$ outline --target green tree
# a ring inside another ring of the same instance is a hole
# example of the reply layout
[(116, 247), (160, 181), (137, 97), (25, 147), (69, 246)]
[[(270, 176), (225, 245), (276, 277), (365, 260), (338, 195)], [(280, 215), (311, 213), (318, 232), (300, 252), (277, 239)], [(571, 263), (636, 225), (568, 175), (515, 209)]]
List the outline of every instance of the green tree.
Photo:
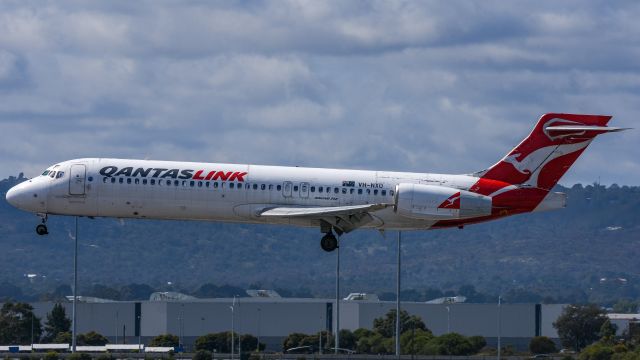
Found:
[[(396, 310), (392, 309), (382, 318), (378, 318), (374, 319), (373, 327), (375, 331), (379, 333), (384, 337), (389, 338), (395, 335)], [(400, 315), (400, 332), (401, 334), (409, 330), (415, 330), (419, 329), (429, 331), (420, 317), (414, 315), (410, 317), (407, 311), (401, 310)]]
[(554, 342), (549, 338), (545, 336), (537, 336), (532, 338), (529, 345), (529, 349), (531, 353), (536, 354), (547, 354), (557, 352), (556, 347)]
[(401, 335), (400, 341), (402, 354), (422, 354), (421, 350), (434, 338), (433, 334), (429, 331), (427, 331), (420, 329), (415, 330), (407, 331)]
[(470, 341), (465, 337), (457, 333), (447, 333), (431, 340), (434, 341), (436, 346), (438, 355), (464, 355), (462, 356), (471, 355), (474, 353), (474, 348)]
[(61, 333), (70, 331), (71, 324), (71, 320), (66, 317), (66, 312), (64, 307), (60, 303), (56, 303), (50, 313), (47, 314), (47, 320), (44, 327), (45, 333), (45, 341), (48, 342), (52, 341)]
[[(242, 334), (244, 335), (240, 335), (240, 337), (241, 351), (245, 351), (249, 352), (254, 351), (258, 348), (258, 339), (254, 336), (250, 334)], [(259, 346), (260, 351), (264, 350), (266, 346), (264, 343), (260, 343)]]
[(602, 325), (599, 332), (600, 340), (602, 342), (606, 344), (613, 345), (617, 328), (617, 326), (612, 324), (608, 318), (607, 318)]
[[(198, 337), (195, 342), (195, 350), (206, 350), (212, 352), (216, 351), (222, 353), (231, 353), (231, 332), (221, 332), (219, 333), (211, 333)], [(234, 333), (234, 342), (237, 341), (237, 335), (238, 334)]]
[(149, 346), (158, 347), (177, 347), (179, 344), (179, 340), (178, 336), (171, 334), (162, 334), (155, 337), (150, 341)]
[(553, 325), (557, 330), (563, 346), (570, 348), (574, 348), (578, 351), (588, 345), (599, 339), (599, 333), (603, 324), (607, 319), (603, 310), (598, 306), (594, 304), (588, 304), (586, 305), (571, 305), (566, 307)]
[(56, 337), (52, 340), (53, 343), (62, 344), (71, 344), (72, 340), (72, 334), (69, 332), (60, 332), (62, 333), (58, 333)]
[(283, 341), (283, 351), (285, 351), (292, 348), (299, 347), (303, 340), (308, 336), (307, 334), (299, 333), (290, 333)]
[(42, 334), (42, 329), (40, 319), (36, 317), (33, 312), (33, 308), (30, 304), (23, 303), (5, 302), (0, 310), (0, 343), (7, 344), (30, 344), (32, 337), (32, 323), (33, 325), (33, 336), (34, 342), (38, 342)]
[(77, 336), (77, 344), (81, 345), (96, 346), (102, 346), (106, 345), (109, 341), (106, 337), (94, 331), (91, 331), (85, 334), (81, 334)]
[(198, 349), (193, 357), (193, 360), (212, 360), (212, 352), (207, 350), (200, 349), (199, 351)]
[(596, 343), (586, 347), (580, 354), (579, 357), (580, 360), (610, 360), (613, 354), (613, 351), (611, 347), (598, 343)]
[(472, 337), (468, 337), (468, 339), (472, 346), (473, 352), (475, 355), (479, 352), (487, 345), (486, 340), (484, 337), (480, 336), (470, 336)]

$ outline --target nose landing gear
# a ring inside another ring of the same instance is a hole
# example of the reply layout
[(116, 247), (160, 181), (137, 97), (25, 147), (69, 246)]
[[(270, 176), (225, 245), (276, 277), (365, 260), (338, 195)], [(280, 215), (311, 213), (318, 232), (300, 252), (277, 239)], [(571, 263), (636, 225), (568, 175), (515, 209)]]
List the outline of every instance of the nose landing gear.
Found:
[(327, 252), (331, 252), (338, 248), (339, 244), (338, 245), (338, 241), (331, 231), (330, 232), (325, 234), (322, 238), (320, 243), (323, 250)]
[(47, 218), (46, 214), (42, 215), (39, 214), (38, 217), (39, 215), (42, 219), (42, 224), (37, 225), (36, 228), (36, 233), (39, 235), (44, 235), (48, 234), (48, 230), (46, 224)]

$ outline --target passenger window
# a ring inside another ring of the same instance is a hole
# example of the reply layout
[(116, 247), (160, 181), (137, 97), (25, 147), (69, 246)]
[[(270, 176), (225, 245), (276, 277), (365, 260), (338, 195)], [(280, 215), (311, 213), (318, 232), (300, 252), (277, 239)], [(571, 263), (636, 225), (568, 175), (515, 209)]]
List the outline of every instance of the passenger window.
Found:
[(134, 182), (135, 184), (139, 184), (140, 180), (137, 178), (135, 178)]
[(363, 191), (362, 189), (358, 189), (358, 194), (361, 195), (362, 195)]
[(206, 182), (205, 183), (205, 187), (209, 188), (210, 184), (208, 181)]
[(366, 189), (366, 192), (369, 196), (371, 194), (371, 190), (370, 189)]
[(190, 187), (194, 187), (195, 185), (195, 181), (190, 181), (190, 185), (189, 183)]
[(237, 185), (237, 189), (240, 190), (242, 190), (243, 187), (241, 183), (238, 183)]
[(171, 186), (171, 180), (166, 180), (166, 185)]
[(103, 177), (103, 183), (107, 183), (107, 179), (109, 179), (107, 177)]
[(331, 189), (330, 187), (326, 187), (326, 193), (330, 193)]
[(300, 186), (296, 185), (293, 187), (293, 191), (296, 192), (298, 191), (299, 187)]
[(347, 193), (347, 189), (346, 188), (342, 188), (342, 194), (346, 194)]
[(124, 182), (124, 178), (119, 178), (118, 182), (121, 184), (125, 183)]
[(111, 183), (115, 183), (116, 181), (116, 179), (115, 178), (111, 178)]
[(374, 195), (377, 195), (378, 193), (378, 189), (375, 189), (374, 191)]
[(393, 196), (394, 194), (394, 190), (390, 190), (389, 192), (390, 196)]
[(277, 191), (281, 191), (281, 187), (282, 189), (281, 185), (277, 185), (276, 188)]
[(250, 189), (250, 184), (246, 183), (245, 185), (245, 189)]
[(257, 190), (258, 186), (257, 184), (253, 184), (252, 187), (254, 190)]
[(203, 186), (203, 182), (201, 181), (198, 182), (198, 187), (202, 187)]
[(310, 189), (311, 192), (315, 192), (315, 186), (311, 186)]
[(221, 188), (224, 188), (225, 183), (223, 182), (221, 182), (220, 185)]
[(265, 190), (266, 189), (266, 185), (265, 184), (261, 184), (261, 190)]
[(214, 188), (218, 188), (218, 182), (214, 182), (213, 185)]
[(150, 182), (151, 185), (155, 185), (155, 179), (151, 179)]
[(229, 186), (232, 190), (234, 187), (234, 183), (230, 183)]
[(353, 194), (355, 190), (356, 189), (351, 188), (350, 190), (350, 194)]
[(89, 176), (88, 179), (89, 182), (92, 182), (93, 181), (93, 177), (91, 176)]
[(142, 182), (143, 185), (147, 185), (148, 181), (147, 179), (143, 179)]
[(339, 193), (339, 188), (335, 187), (334, 189), (334, 193), (337, 194)]
[(179, 186), (180, 182), (178, 180), (174, 180), (174, 186)]
[(381, 190), (381, 194), (382, 196), (386, 196), (386, 190)]
[(132, 182), (131, 178), (127, 178), (127, 184), (131, 184)]
[(271, 192), (273, 190), (273, 186), (274, 185), (270, 184), (269, 183), (268, 188)]

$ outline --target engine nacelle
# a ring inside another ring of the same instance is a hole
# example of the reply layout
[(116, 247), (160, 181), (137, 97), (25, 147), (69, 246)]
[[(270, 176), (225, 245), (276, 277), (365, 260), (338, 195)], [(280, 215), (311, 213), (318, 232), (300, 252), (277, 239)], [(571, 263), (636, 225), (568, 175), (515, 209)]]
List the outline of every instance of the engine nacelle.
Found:
[(427, 185), (406, 183), (402, 183), (396, 186), (395, 203), (395, 211), (400, 215), (412, 218), (428, 220), (436, 220), (459, 219), (486, 216), (491, 215), (492, 207), (492, 199), (486, 196), (463, 190), (443, 186)]

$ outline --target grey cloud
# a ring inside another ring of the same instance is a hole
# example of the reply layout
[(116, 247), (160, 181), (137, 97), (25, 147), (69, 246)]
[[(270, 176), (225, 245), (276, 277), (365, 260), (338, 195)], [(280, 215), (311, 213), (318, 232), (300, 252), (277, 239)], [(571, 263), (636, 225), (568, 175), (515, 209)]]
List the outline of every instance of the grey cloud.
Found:
[[(640, 75), (637, 63), (639, 26), (635, 20), (640, 9), (634, 2), (563, 2), (543, 1), (534, 3), (409, 1), (291, 1), (247, 2), (45, 2), (3, 2), (0, 6), (0, 93), (0, 157), (4, 176), (23, 171), (32, 176), (49, 164), (66, 159), (88, 156), (144, 158), (465, 173), (489, 167), (526, 135), (539, 115), (550, 111), (608, 113), (615, 115), (612, 125), (633, 127), (638, 114)], [(564, 181), (593, 182), (607, 168), (606, 178), (612, 182), (637, 184), (637, 133), (602, 136), (577, 164)]]

